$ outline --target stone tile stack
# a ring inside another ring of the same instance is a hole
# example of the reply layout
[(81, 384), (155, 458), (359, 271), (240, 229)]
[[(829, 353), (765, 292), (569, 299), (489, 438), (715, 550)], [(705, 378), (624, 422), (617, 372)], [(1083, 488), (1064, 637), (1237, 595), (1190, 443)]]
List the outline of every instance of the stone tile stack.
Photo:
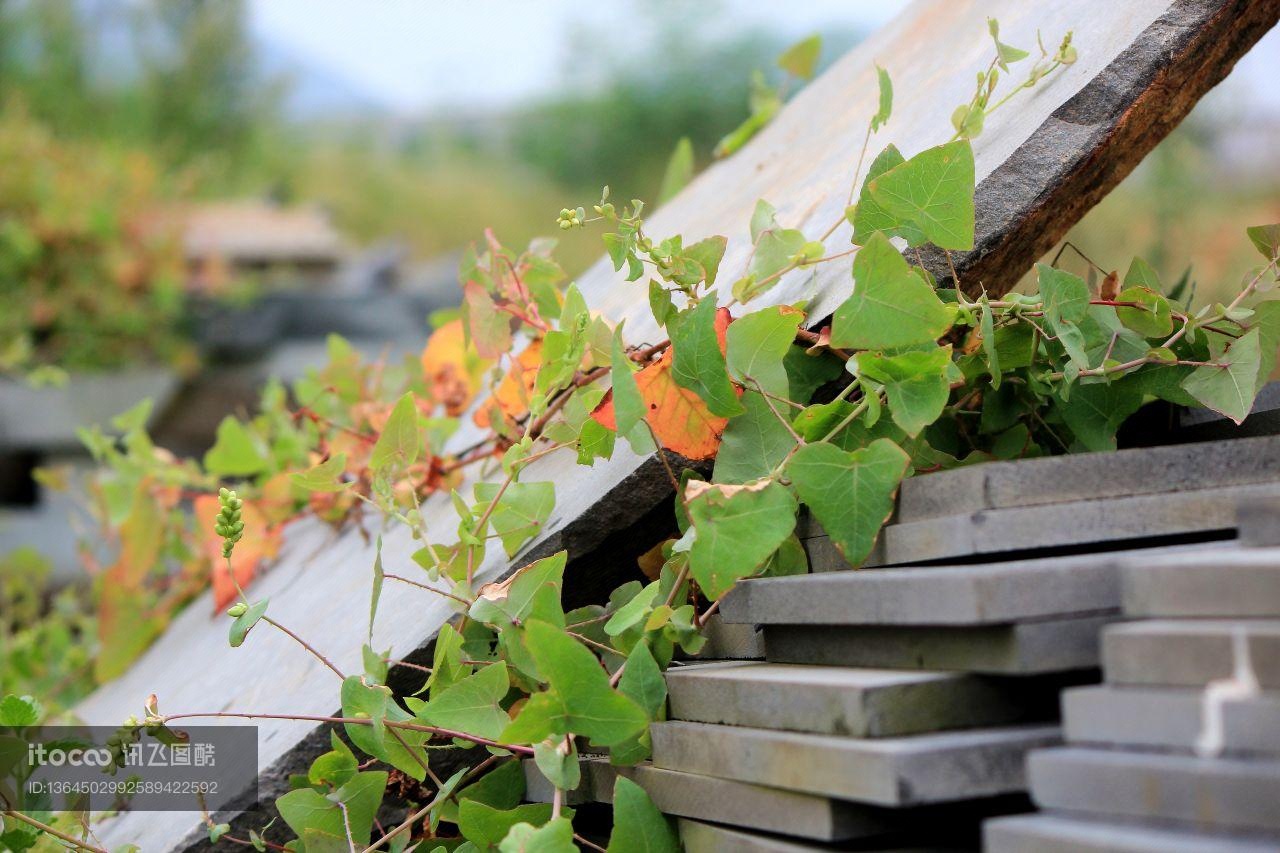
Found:
[[(1028, 761), (1032, 796), (1045, 813), (991, 821), (985, 829), (987, 849), (1001, 853), (1050, 850), (1198, 850), (1247, 851), (1280, 849), (1280, 572), (1280, 547), (1213, 547), (1127, 563), (1121, 573), (1125, 616), (1138, 620), (1108, 627), (1103, 634), (1104, 685), (1067, 690), (1063, 698), (1064, 748), (1033, 752)], [(1272, 515), (1269, 529), (1280, 523), (1280, 515)]]
[[(1230, 675), (1237, 626), (1220, 618), (1254, 620), (1244, 628), (1264, 690), (1280, 683), (1280, 625), (1257, 617), (1279, 611), (1266, 569), (1243, 569), (1274, 549), (1244, 548), (1236, 540), (1236, 501), (1280, 498), (1280, 437), (1260, 438), (978, 466), (907, 480), (874, 569), (848, 571), (817, 528), (807, 532), (813, 575), (745, 581), (722, 601), (714, 648), (728, 660), (675, 665), (668, 671), (669, 719), (652, 727), (652, 762), (637, 768), (611, 768), (605, 759), (590, 759), (575, 801), (609, 801), (618, 772), (647, 789), (660, 809), (680, 819), (681, 835), (690, 851), (858, 849), (978, 846), (984, 819), (1028, 810), (1028, 780), (1040, 803), (1061, 813), (991, 820), (997, 841), (1012, 830), (1044, 834), (1016, 850), (1053, 849), (1066, 825), (1098, 839), (1093, 849), (1126, 849), (1146, 829), (1118, 822), (1114, 830), (1077, 819), (1075, 812), (1098, 810), (1141, 817), (1141, 785), (1132, 803), (1116, 792), (1150, 774), (1177, 788), (1166, 811), (1181, 808), (1193, 794), (1216, 818), (1280, 797), (1280, 764), (1251, 763), (1215, 793), (1200, 794), (1192, 771), (1195, 699), (1204, 683)], [(1227, 712), (1223, 732), (1228, 745), (1280, 753), (1271, 719), (1280, 703), (1264, 696)], [(1202, 592), (1193, 580), (1155, 572), (1206, 560), (1241, 567), (1232, 588)], [(530, 797), (550, 800), (551, 789), (530, 764)], [(1053, 749), (1064, 737), (1057, 711), (1065, 687), (1067, 749)], [(1180, 731), (1185, 754), (1169, 752), (1170, 738)], [(1105, 661), (1109, 686), (1093, 686)], [(1126, 615), (1166, 620), (1122, 623)], [(1240, 611), (1237, 600), (1252, 601), (1255, 612)], [(1107, 749), (1128, 742), (1144, 751)]]

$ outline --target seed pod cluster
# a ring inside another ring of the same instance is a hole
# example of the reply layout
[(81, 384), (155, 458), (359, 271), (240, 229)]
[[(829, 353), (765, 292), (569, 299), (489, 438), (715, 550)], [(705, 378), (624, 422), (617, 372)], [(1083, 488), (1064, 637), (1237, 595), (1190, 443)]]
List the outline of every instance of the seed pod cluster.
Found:
[(224, 487), (219, 492), (220, 511), (215, 521), (214, 530), (223, 540), (222, 554), (224, 558), (229, 558), (236, 542), (241, 539), (244, 529), (242, 514), (243, 503), (234, 490), (230, 490)]

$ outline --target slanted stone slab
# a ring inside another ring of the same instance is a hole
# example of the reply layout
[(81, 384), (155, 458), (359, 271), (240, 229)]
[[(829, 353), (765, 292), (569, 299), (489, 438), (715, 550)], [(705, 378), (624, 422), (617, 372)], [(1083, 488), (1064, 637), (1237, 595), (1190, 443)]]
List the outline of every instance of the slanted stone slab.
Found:
[(1067, 747), (1033, 753), (1028, 760), (1028, 773), (1033, 799), (1045, 809), (1125, 818), (1176, 822), (1204, 830), (1239, 830), (1280, 831), (1280, 762), (1272, 760), (1208, 759), (1149, 752), (1124, 752)]
[[(1066, 690), (1062, 695), (1062, 719), (1065, 739), (1069, 744), (1162, 749), (1192, 753), (1205, 726), (1205, 693), (1197, 689), (1091, 686)], [(1221, 705), (1222, 723), (1221, 735), (1225, 754), (1252, 753), (1280, 757), (1280, 698), (1272, 693), (1256, 697), (1229, 701)]]
[[(629, 767), (612, 767), (607, 759), (595, 758), (582, 760), (583, 784), (569, 795), (571, 804), (586, 802), (612, 803), (615, 781), (620, 774), (644, 788), (659, 809), (669, 815), (692, 818), (816, 840), (833, 841), (882, 835), (902, 828), (920, 816), (913, 811), (913, 818), (891, 809), (833, 800), (827, 797), (750, 783), (665, 769), (646, 764)], [(526, 799), (532, 802), (552, 802), (554, 788), (531, 761), (525, 761)]]
[[(1280, 620), (1159, 620), (1110, 626), (1103, 634), (1102, 649), (1103, 665), (1108, 683), (1159, 686), (1182, 686), (1201, 687), (1211, 681), (1233, 677), (1235, 669), (1237, 641), (1246, 643), (1253, 671), (1263, 689), (1280, 689)], [(1235, 639), (1236, 635), (1244, 636), (1242, 642)]]
[(879, 739), (860, 739), (674, 721), (654, 724), (651, 728), (654, 766), (691, 773), (722, 777), (878, 805), (898, 807), (963, 800), (1017, 792), (1024, 789), (1023, 758), (1028, 750), (1057, 742), (1060, 733), (1056, 726), (1024, 726)]
[(1038, 679), (1010, 681), (957, 673), (756, 663), (718, 663), (673, 668), (667, 671), (670, 719), (857, 737), (883, 737), (1053, 718), (1057, 710), (1058, 682)]
[(1048, 673), (1094, 668), (1099, 665), (1099, 632), (1115, 616), (1094, 616), (1007, 624), (954, 627), (776, 625), (765, 628), (767, 658), (772, 662), (901, 669), (949, 670), (994, 674), (1025, 674)]
[(999, 818), (985, 822), (983, 850), (987, 853), (1204, 853), (1209, 850), (1218, 853), (1274, 853), (1280, 843), (1280, 837), (1266, 838), (1218, 834), (1193, 833), (1183, 829), (1107, 822), (1054, 814), (1034, 814)]
[(754, 624), (893, 625), (984, 625), (1090, 613), (1119, 612), (1120, 588), (1116, 556), (1104, 553), (976, 565), (893, 568), (750, 580), (739, 585), (722, 602), (720, 611), (726, 621)]
[(1233, 534), (1237, 525), (1235, 508), (1239, 500), (1280, 497), (1280, 481), (1260, 484), (1118, 498), (1110, 498), (1051, 505), (980, 511), (914, 522), (890, 524), (882, 531), (883, 548), (873, 564), (902, 564), (1035, 549), (1132, 540), (1149, 540), (1180, 534), (1220, 532), (1225, 539)]
[[(1239, 502), (1237, 508), (1237, 533), (1239, 545), (1246, 547), (1271, 547), (1280, 546), (1280, 498), (1247, 500)], [(1274, 383), (1268, 387), (1280, 392), (1280, 383)]]
[(1125, 615), (1133, 617), (1280, 617), (1280, 548), (1242, 548), (1231, 546), (1219, 546), (1168, 554), (1126, 558), (1120, 574)]
[(1280, 436), (1269, 436), (1160, 447), (1137, 448), (1105, 453), (1088, 453), (977, 465), (910, 478), (902, 484), (896, 521), (908, 522), (948, 516), (960, 510), (971, 511), (1001, 509), (1265, 483), (1280, 480)]

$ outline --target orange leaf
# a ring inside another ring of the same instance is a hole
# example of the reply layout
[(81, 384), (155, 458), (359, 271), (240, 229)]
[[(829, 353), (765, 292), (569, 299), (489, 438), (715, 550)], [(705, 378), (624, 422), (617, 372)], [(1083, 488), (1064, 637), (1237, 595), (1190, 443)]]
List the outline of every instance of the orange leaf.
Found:
[[(646, 420), (663, 446), (692, 460), (708, 459), (715, 455), (728, 418), (714, 416), (695, 393), (676, 384), (671, 374), (673, 354), (669, 348), (659, 360), (648, 365), (635, 375), (637, 386), (648, 410)], [(608, 428), (617, 429), (611, 391), (592, 414), (593, 418)]]
[(479, 374), (484, 362), (467, 349), (463, 321), (459, 318), (441, 326), (432, 333), (421, 355), (424, 377), (433, 399), (444, 406), (448, 415), (455, 416), (464, 411), (480, 385)]
[[(264, 560), (274, 557), (279, 547), (279, 532), (268, 526), (264, 514), (253, 504), (247, 501), (243, 504), (242, 515), (245, 526), (244, 535), (236, 545), (231, 558), (231, 566), (237, 582), (243, 589), (254, 579)], [(213, 495), (203, 495), (195, 499), (194, 506), (196, 520), (200, 533), (202, 549), (211, 562), (215, 612), (220, 612), (237, 597), (236, 589), (221, 553), (222, 541), (212, 530), (213, 521), (219, 510), (218, 498)]]
[(485, 429), (491, 425), (491, 413), (492, 403), (497, 405), (505, 416), (514, 421), (526, 414), (541, 362), (542, 339), (534, 341), (519, 354), (512, 359), (510, 369), (497, 386), (488, 405), (483, 406), (474, 413), (473, 419), (478, 426)]

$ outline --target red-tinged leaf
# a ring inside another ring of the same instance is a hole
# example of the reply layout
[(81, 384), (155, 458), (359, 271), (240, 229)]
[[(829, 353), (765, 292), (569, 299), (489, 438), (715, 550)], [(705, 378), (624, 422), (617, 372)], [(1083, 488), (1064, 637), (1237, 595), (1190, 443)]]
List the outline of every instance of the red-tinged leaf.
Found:
[[(662, 446), (693, 460), (707, 459), (715, 455), (728, 419), (713, 415), (695, 393), (676, 384), (671, 374), (673, 352), (668, 350), (659, 360), (648, 365), (635, 375), (636, 384), (648, 409), (646, 419)], [(593, 418), (610, 429), (617, 429), (611, 393), (593, 413)]]
[(464, 286), (463, 314), (466, 320), (470, 343), (483, 358), (495, 359), (510, 350), (512, 342), (512, 316), (499, 310), (489, 293), (480, 284), (468, 281)]
[(473, 414), (473, 421), (482, 428), (488, 428), (492, 421), (490, 412), (495, 404), (508, 419), (514, 421), (527, 413), (539, 369), (541, 365), (542, 340), (534, 341), (510, 361), (510, 369), (494, 390), (490, 399)]

